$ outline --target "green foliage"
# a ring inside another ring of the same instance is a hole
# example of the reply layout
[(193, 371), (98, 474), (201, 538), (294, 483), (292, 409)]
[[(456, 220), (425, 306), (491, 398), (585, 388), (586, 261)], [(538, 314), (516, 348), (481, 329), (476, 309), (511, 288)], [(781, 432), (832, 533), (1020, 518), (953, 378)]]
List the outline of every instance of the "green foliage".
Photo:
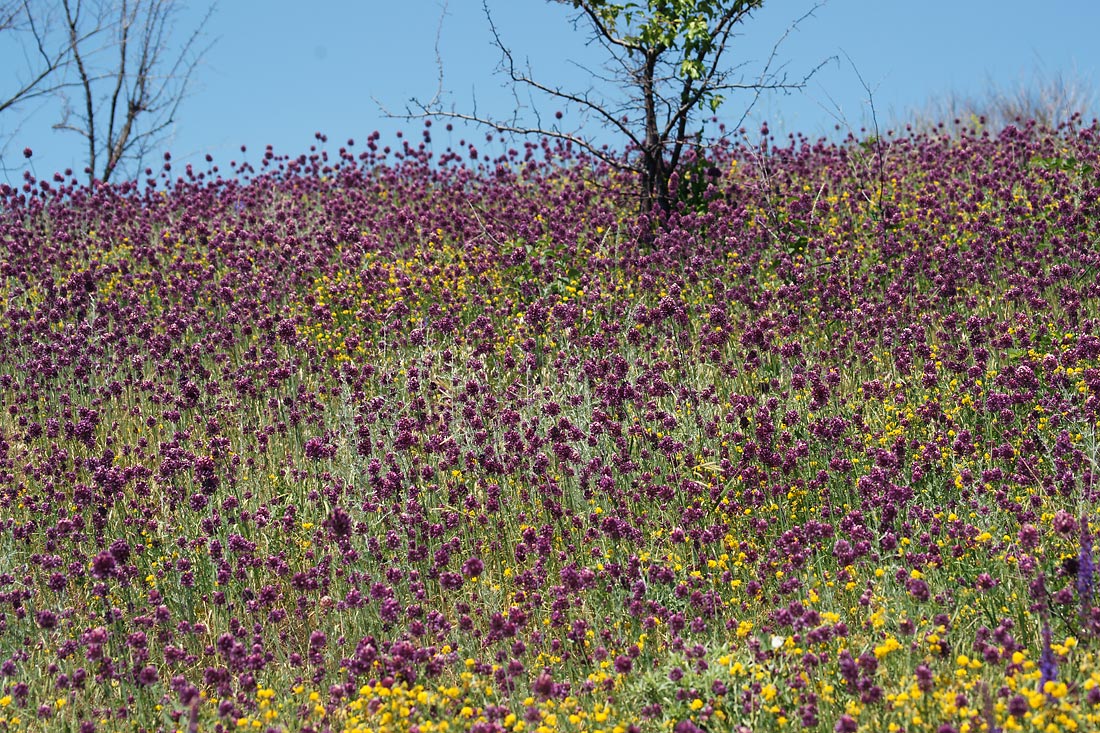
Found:
[(690, 160), (683, 162), (680, 167), (678, 185), (675, 192), (676, 199), (692, 210), (702, 212), (706, 210), (711, 197), (711, 185), (718, 182), (720, 173), (712, 161), (703, 156), (695, 156)]
[(1037, 157), (1032, 159), (1032, 163), (1047, 170), (1079, 173), (1083, 175), (1088, 175), (1092, 173), (1093, 167), (1085, 163), (1079, 161), (1073, 157)]
[[(632, 53), (659, 56), (671, 52), (677, 55), (676, 71), (678, 79), (690, 83), (702, 82), (708, 74), (708, 62), (721, 52), (724, 41), (721, 31), (729, 22), (761, 7), (764, 0), (650, 0), (645, 3), (632, 2), (618, 3), (601, 0), (571, 0), (573, 6), (595, 15), (609, 32), (621, 38)], [(698, 103), (715, 111), (724, 99), (714, 91), (704, 86)]]
[[(703, 129), (689, 129), (701, 111), (718, 112), (727, 90), (754, 88), (750, 85), (731, 84), (722, 58), (735, 27), (763, 4), (763, 0), (649, 0), (645, 2), (610, 2), (606, 0), (560, 0), (572, 4), (592, 26), (595, 38), (614, 57), (613, 67), (630, 91), (630, 106), (640, 112), (635, 120), (612, 112), (609, 107), (586, 98), (551, 92), (555, 96), (592, 108), (611, 125), (624, 132), (637, 153), (637, 161), (628, 166), (639, 175), (642, 211), (656, 205), (666, 212), (674, 202), (669, 186), (672, 175), (681, 171), (684, 155), (693, 139), (701, 138)], [(768, 78), (771, 88), (800, 87), (772, 79), (767, 66), (760, 78)]]

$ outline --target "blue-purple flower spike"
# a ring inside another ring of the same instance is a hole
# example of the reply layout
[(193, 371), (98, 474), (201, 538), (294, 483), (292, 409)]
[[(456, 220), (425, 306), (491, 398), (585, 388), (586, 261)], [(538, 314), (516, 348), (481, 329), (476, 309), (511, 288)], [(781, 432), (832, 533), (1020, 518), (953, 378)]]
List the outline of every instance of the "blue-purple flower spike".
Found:
[(1080, 604), (1080, 612), (1083, 619), (1088, 617), (1091, 611), (1095, 571), (1095, 563), (1093, 553), (1093, 541), (1089, 527), (1087, 515), (1081, 517), (1080, 542), (1076, 587)]
[(1039, 685), (1041, 691), (1045, 685), (1047, 681), (1056, 681), (1058, 672), (1057, 662), (1052, 649), (1051, 634), (1049, 623), (1044, 620), (1042, 628), (1042, 649), (1039, 662), (1039, 666), (1041, 674)]

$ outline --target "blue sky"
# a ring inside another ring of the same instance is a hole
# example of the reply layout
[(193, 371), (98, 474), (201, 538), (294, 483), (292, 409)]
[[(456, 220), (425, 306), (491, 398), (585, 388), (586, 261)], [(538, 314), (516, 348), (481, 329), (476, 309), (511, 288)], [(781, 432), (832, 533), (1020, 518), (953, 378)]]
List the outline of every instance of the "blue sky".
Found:
[[(378, 104), (400, 112), (410, 97), (431, 98), (439, 85), (435, 48), (438, 28), (444, 88), (456, 109), (508, 116), (516, 105), (503, 76), (494, 73), (499, 59), (479, 0), (450, 0), (444, 14), (441, 0), (360, 1), (222, 0), (205, 31), (210, 44), (171, 134), (162, 147), (171, 152), (175, 163), (198, 162), (209, 152), (221, 164), (241, 159), (240, 145), (249, 147), (245, 158), (255, 162), (269, 143), (277, 152), (295, 155), (309, 150), (315, 130), (328, 134), (331, 148), (379, 130), (387, 143), (400, 128), (419, 141), (420, 123), (388, 119)], [(803, 92), (760, 99), (748, 118), (753, 128), (767, 120), (775, 133), (801, 132), (813, 137), (834, 133), (835, 124), (857, 128), (870, 122), (866, 93), (855, 71), (871, 86), (880, 122), (897, 121), (929, 100), (950, 93), (980, 95), (991, 83), (1006, 88), (1059, 74), (1094, 85), (1100, 80), (1100, 44), (1095, 43), (1095, 29), (1100, 28), (1100, 3), (1089, 1), (1037, 3), (1011, 0), (931, 0), (919, 3), (884, 0), (827, 0), (788, 37), (776, 58), (795, 78), (831, 57)], [(569, 6), (544, 0), (488, 0), (503, 39), (540, 79), (584, 89), (603, 58), (584, 32), (573, 28)], [(6, 144), (1, 179), (16, 180), (24, 166), (22, 148), (34, 148), (33, 170), (40, 177), (66, 167), (83, 168), (81, 141), (73, 134), (51, 130), (59, 115), (59, 105), (49, 100), (0, 114), (0, 138)], [(755, 72), (789, 24), (814, 6), (810, 1), (769, 2), (744, 27), (729, 49), (730, 59)], [(484, 133), (458, 130), (449, 137), (437, 127), (433, 143), (439, 151), (464, 137), (484, 142)], [(720, 116), (731, 123), (740, 119), (749, 98), (731, 97)], [(207, 6), (195, 1), (179, 18), (180, 33), (198, 21)], [(19, 48), (0, 41), (0, 65), (20, 69)], [(615, 145), (618, 137), (590, 128), (601, 140)], [(557, 106), (544, 102), (542, 113), (551, 114)]]

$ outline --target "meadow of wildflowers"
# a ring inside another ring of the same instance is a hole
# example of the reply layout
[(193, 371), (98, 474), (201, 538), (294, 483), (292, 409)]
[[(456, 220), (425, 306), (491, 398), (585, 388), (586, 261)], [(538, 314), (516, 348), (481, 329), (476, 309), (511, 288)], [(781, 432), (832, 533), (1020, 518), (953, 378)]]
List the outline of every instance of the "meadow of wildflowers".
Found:
[(660, 222), (633, 214), (617, 174), (545, 142), (487, 159), (472, 148), (432, 155), (430, 139), (389, 150), (378, 137), (289, 158), (267, 151), (261, 163), (178, 173), (167, 160), (156, 184), (81, 187), (64, 175), (0, 189), (0, 731), (604, 731), (924, 731), (1100, 730), (1100, 598), (1095, 586), (1100, 402), (1100, 129), (1069, 125), (1054, 131), (1024, 125), (993, 135), (971, 130), (827, 143), (801, 139), (734, 144), (693, 165), (679, 185), (682, 202)]

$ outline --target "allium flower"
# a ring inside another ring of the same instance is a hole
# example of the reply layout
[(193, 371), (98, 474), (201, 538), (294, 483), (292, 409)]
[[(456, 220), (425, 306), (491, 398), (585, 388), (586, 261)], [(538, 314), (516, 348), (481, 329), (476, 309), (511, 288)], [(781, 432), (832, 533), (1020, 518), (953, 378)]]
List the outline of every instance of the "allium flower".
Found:
[(153, 665), (147, 665), (137, 674), (136, 678), (138, 683), (143, 686), (148, 686), (154, 684), (158, 681), (159, 677), (157, 670)]
[(91, 575), (97, 579), (105, 579), (113, 575), (117, 565), (115, 557), (109, 552), (104, 551), (96, 555), (92, 562)]
[(1026, 549), (1034, 549), (1039, 543), (1039, 534), (1037, 528), (1031, 524), (1024, 524), (1018, 532), (1018, 538), (1022, 547)]
[(463, 563), (462, 568), (463, 575), (469, 578), (480, 576), (484, 569), (484, 564), (478, 557), (471, 557)]
[(35, 615), (36, 622), (40, 628), (47, 630), (55, 628), (57, 624), (57, 616), (51, 610), (40, 610)]
[(855, 733), (858, 728), (858, 724), (856, 720), (847, 714), (841, 715), (834, 727), (834, 731), (837, 733)]
[(916, 578), (910, 578), (906, 584), (909, 594), (915, 599), (919, 601), (927, 601), (930, 597), (930, 590), (927, 582), (922, 579)]

